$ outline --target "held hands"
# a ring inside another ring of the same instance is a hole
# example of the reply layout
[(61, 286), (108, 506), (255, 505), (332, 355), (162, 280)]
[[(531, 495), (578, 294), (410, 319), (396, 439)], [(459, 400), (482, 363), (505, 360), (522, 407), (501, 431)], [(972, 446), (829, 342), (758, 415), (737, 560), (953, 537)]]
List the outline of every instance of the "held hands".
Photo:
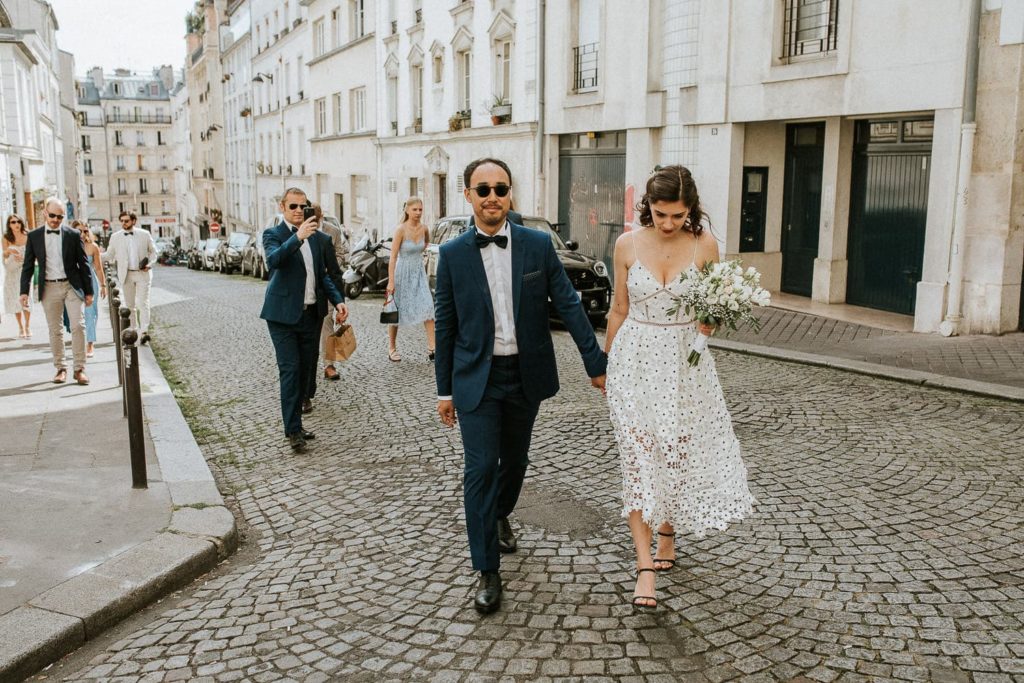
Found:
[(85, 296), (85, 305), (86, 307), (91, 306), (94, 299), (94, 296), (91, 294), (89, 294)]
[(450, 428), (454, 426), (456, 422), (456, 415), (454, 405), (452, 400), (439, 400), (437, 404), (437, 412), (443, 424)]
[(606, 384), (606, 375), (600, 375), (602, 376), (591, 378), (592, 386), (600, 390), (602, 395), (606, 395), (605, 382)]
[(304, 221), (297, 231), (297, 236), (300, 241), (306, 240), (319, 229), (319, 225), (315, 217), (311, 217)]
[(336, 312), (335, 319), (338, 324), (344, 323), (347, 319), (349, 314), (346, 304), (340, 302), (336, 307)]

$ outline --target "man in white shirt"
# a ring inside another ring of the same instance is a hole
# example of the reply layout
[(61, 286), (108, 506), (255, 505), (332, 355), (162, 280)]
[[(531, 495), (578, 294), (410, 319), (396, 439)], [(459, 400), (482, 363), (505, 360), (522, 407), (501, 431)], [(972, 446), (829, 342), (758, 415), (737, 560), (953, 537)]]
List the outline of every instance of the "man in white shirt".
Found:
[(139, 332), (141, 344), (145, 345), (151, 339), (147, 329), (150, 321), (150, 294), (152, 275), (152, 265), (158, 256), (151, 234), (146, 230), (136, 227), (137, 217), (134, 212), (124, 211), (118, 216), (123, 229), (111, 235), (107, 250), (102, 256), (103, 263), (116, 263), (118, 276), (122, 291), (122, 302), (132, 311), (131, 324)]

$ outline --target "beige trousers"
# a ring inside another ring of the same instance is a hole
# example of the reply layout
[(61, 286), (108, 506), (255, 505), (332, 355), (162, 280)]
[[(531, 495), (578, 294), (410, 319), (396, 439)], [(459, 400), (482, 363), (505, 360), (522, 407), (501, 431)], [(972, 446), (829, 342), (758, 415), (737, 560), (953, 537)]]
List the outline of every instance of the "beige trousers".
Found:
[(148, 331), (148, 327), (150, 320), (150, 297), (151, 271), (128, 271), (123, 284), (122, 304), (127, 306), (131, 312), (131, 326), (138, 330), (140, 336)]
[(67, 281), (62, 282), (45, 282), (42, 303), (49, 330), (49, 336), (54, 365), (57, 369), (66, 368), (63, 320), (63, 312), (66, 307), (72, 332), (72, 343), (74, 370), (84, 369), (86, 365), (86, 353), (84, 303)]
[[(333, 322), (336, 312), (332, 306), (328, 313), (324, 318), (322, 325), (321, 336), (321, 343), (320, 352), (322, 359), (326, 353), (327, 339), (334, 332)], [(334, 365), (334, 361), (325, 361), (325, 365)]]

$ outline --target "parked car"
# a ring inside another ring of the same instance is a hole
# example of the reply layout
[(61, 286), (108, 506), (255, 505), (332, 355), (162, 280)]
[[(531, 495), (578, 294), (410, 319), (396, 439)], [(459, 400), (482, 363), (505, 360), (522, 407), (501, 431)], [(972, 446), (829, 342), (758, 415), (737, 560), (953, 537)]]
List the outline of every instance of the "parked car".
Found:
[(241, 268), (241, 260), (242, 252), (253, 239), (252, 235), (242, 232), (235, 232), (230, 235), (227, 240), (222, 241), (218, 247), (214, 257), (214, 266), (217, 271), (223, 274), (228, 274)]
[[(564, 242), (558, 232), (546, 219), (538, 217), (523, 217), (524, 226), (548, 234), (555, 250), (592, 323), (603, 323), (611, 304), (611, 284), (607, 267), (604, 262), (577, 252), (578, 244), (572, 241)], [(435, 286), (438, 252), (439, 246), (470, 229), (470, 215), (445, 217), (439, 220), (432, 232), (431, 241), (425, 255), (428, 278), (431, 289)], [(549, 306), (551, 320), (561, 321), (553, 306)]]
[(198, 270), (202, 268), (202, 255), (205, 249), (206, 240), (201, 240), (189, 248), (187, 255), (187, 265), (189, 269)]
[(215, 265), (214, 262), (214, 257), (218, 248), (223, 241), (221, 238), (209, 238), (205, 243), (204, 249), (201, 253), (201, 270), (213, 270)]

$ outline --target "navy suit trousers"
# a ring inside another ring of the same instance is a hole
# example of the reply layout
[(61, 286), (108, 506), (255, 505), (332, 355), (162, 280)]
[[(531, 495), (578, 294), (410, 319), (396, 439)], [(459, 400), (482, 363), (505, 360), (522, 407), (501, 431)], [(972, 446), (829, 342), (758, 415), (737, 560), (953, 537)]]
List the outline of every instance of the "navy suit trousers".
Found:
[(267, 321), (278, 364), (282, 415), (285, 434), (289, 435), (302, 431), (301, 404), (307, 393), (307, 385), (311, 370), (315, 365), (317, 360), (321, 325), (323, 317), (317, 313), (317, 306), (306, 306), (298, 322), (293, 325)]
[(529, 461), (528, 451), (539, 404), (529, 401), (523, 392), (518, 356), (503, 357), (494, 356), (481, 404), (471, 411), (460, 411), (458, 416), (465, 451), (464, 484), (464, 503), (473, 569), (479, 571), (498, 571), (500, 562), (497, 541), (497, 520), (511, 514), (518, 500)]

